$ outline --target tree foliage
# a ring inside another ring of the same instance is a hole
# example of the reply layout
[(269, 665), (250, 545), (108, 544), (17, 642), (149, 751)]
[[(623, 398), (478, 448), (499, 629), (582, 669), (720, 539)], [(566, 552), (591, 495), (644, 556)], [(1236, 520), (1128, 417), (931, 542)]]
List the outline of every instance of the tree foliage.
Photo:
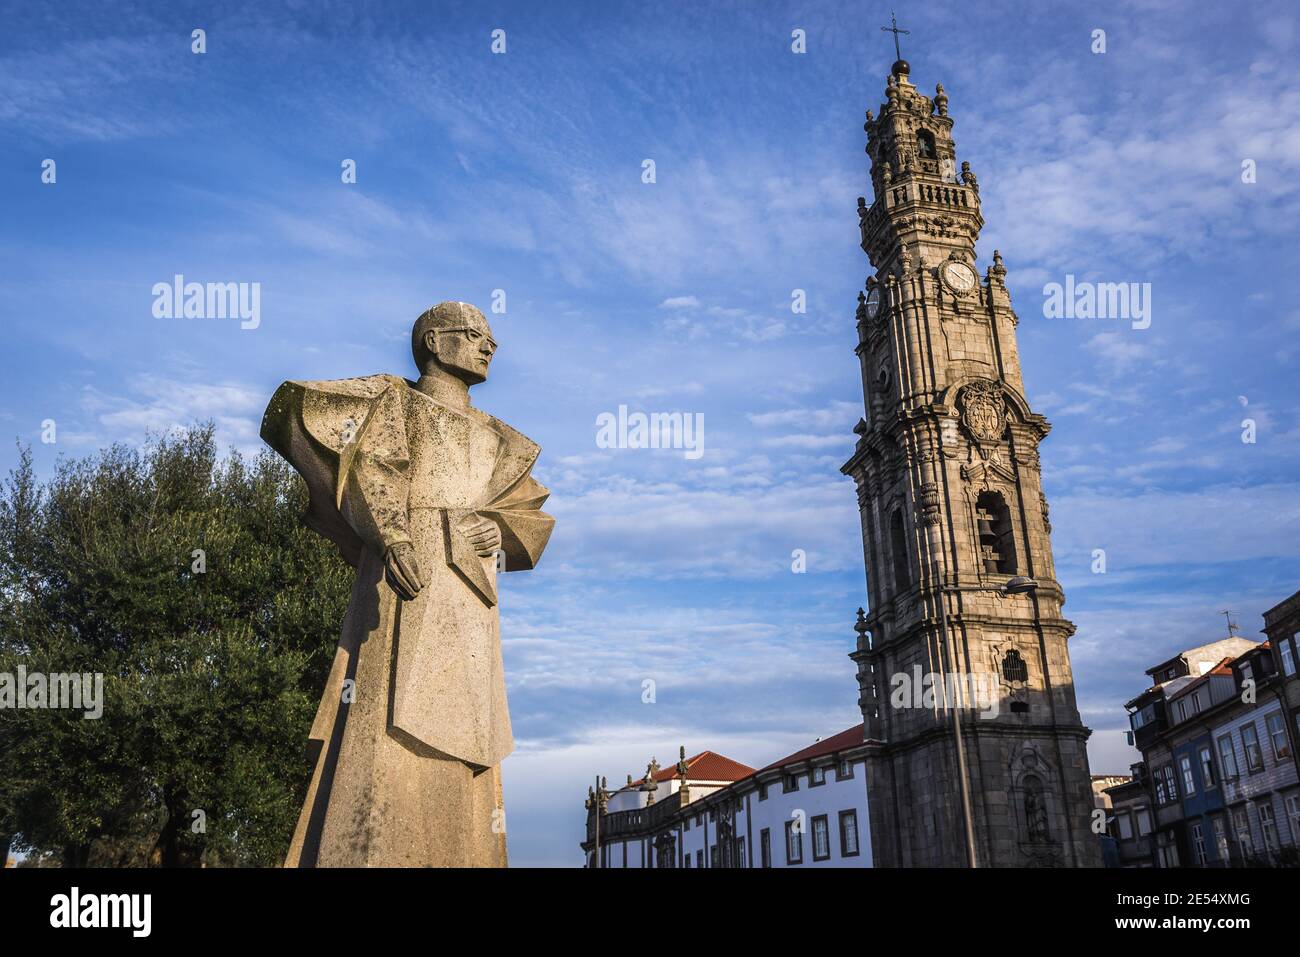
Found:
[(302, 524), (306, 487), (287, 464), (267, 451), (249, 465), (237, 455), (219, 457), (211, 424), (152, 441), (143, 451), (116, 445), (84, 460), (62, 461), (47, 484), (37, 482), (27, 448), (0, 493), (0, 673), (103, 673), (103, 715), (95, 720), (65, 709), (0, 709), (0, 832), (31, 853), (56, 852), (70, 865), (276, 865), (285, 852), (307, 784), (306, 738), (351, 590), (352, 572), (328, 543)]

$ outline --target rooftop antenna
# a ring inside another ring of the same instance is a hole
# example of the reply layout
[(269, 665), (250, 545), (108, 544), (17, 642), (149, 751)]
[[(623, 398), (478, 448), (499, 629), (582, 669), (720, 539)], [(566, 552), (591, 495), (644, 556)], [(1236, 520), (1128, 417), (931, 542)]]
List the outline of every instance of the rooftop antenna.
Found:
[(1227, 621), (1228, 638), (1240, 637), (1238, 626), (1232, 621), (1230, 611), (1225, 610), (1220, 613), (1224, 614)]

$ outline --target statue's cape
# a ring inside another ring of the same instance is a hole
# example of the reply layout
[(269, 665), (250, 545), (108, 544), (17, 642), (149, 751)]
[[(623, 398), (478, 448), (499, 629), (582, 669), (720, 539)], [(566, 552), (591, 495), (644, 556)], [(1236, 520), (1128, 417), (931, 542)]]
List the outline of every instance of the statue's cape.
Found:
[[(403, 407), (404, 392), (415, 384), (396, 376), (377, 375), (352, 379), (284, 382), (269, 402), (261, 428), (261, 437), (295, 467), (308, 485), (310, 501), (306, 523), (338, 546), (342, 556), (356, 568), (364, 542), (341, 512), (349, 473), (359, 453), (383, 463), (390, 471), (404, 473), (409, 462)], [(539, 509), (550, 493), (528, 473), (541, 450), (537, 444), (498, 419), (472, 407), (460, 411), (496, 431), (502, 438), (484, 498), (473, 510), (496, 521), (501, 531), (506, 571), (533, 568), (546, 545), (555, 520)], [(449, 557), (471, 586), (482, 594), (486, 586), (493, 594), (482, 596), (492, 605), (496, 595), (472, 552), (457, 535)]]

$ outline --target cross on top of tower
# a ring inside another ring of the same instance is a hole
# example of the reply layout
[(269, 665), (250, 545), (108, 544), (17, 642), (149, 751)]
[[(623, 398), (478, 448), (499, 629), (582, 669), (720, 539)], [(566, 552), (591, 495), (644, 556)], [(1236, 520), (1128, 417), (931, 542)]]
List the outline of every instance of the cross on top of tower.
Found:
[[(881, 27), (882, 32), (892, 32), (896, 50), (896, 67), (900, 64), (907, 64), (902, 58), (898, 39), (900, 34), (910, 35), (910, 31), (898, 28), (894, 11), (891, 9), (891, 27)], [(895, 72), (909, 72), (905, 69), (901, 71), (895, 70)]]

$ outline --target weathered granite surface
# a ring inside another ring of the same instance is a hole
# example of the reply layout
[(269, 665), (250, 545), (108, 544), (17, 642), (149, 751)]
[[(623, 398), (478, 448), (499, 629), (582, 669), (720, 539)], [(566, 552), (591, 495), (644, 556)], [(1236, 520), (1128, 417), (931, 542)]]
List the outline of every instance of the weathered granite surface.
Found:
[(444, 302), (421, 314), (412, 331), (413, 354), (422, 374), (416, 382), (387, 374), (332, 381), (283, 383), (263, 417), (262, 438), (300, 472), (311, 493), (306, 523), (336, 544), (358, 573), (335, 659), (309, 738), (314, 773), (285, 866), (505, 866), (507, 857), (499, 764), (513, 749), (501, 654), (496, 581), (498, 572), (532, 568), (545, 548), (554, 520), (540, 509), (549, 492), (529, 474), (540, 450), (531, 440), (470, 404), (468, 387), (485, 380), (496, 346), (484, 314), (467, 303)]

